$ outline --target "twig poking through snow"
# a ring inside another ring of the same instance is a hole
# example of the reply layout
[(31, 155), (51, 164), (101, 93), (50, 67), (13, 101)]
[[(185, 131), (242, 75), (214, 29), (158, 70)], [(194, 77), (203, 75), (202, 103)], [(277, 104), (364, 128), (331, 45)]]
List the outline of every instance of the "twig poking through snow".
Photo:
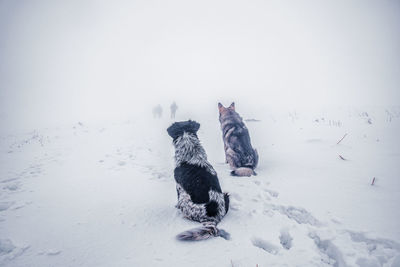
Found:
[(374, 176), (371, 184), (372, 185), (374, 185), (376, 179), (375, 178)]
[(337, 143), (338, 144), (347, 136), (347, 132)]
[(343, 156), (339, 155), (339, 158), (343, 160), (346, 160)]

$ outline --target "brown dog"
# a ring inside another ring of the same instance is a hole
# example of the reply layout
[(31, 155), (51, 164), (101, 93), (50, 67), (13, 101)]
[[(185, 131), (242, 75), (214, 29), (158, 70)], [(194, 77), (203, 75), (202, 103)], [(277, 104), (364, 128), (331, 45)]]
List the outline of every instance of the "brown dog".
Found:
[(219, 118), (223, 135), (224, 147), (226, 157), (226, 161), (230, 166), (232, 170), (231, 175), (238, 176), (246, 176), (257, 175), (254, 171), (258, 163), (258, 159), (259, 159), (257, 150), (252, 148), (250, 139), (249, 132), (242, 119), (235, 110), (235, 105), (233, 102), (227, 109), (220, 103), (218, 103), (219, 114)]

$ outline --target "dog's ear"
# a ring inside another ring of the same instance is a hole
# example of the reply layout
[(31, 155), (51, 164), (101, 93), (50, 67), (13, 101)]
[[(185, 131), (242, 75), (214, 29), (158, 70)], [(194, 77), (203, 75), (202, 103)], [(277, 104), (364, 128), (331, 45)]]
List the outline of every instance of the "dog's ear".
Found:
[(220, 113), (222, 113), (225, 109), (225, 107), (220, 103), (218, 103), (219, 114)]
[(170, 136), (174, 139), (178, 137), (179, 135), (179, 128), (180, 128), (178, 124), (179, 123), (174, 123), (169, 127), (168, 126), (167, 131)]
[(200, 127), (200, 124), (199, 123), (195, 121), (189, 120), (187, 125), (184, 130), (185, 131), (196, 134)]
[(233, 101), (229, 107), (230, 109), (235, 110), (235, 104)]

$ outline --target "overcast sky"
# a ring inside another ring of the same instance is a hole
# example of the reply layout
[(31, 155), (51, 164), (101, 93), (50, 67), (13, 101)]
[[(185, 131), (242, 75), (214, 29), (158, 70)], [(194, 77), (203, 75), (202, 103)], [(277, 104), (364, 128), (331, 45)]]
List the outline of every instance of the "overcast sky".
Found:
[(42, 121), (86, 120), (95, 117), (110, 116), (150, 110), (158, 102), (167, 103), (177, 99), (178, 105), (197, 105), (214, 106), (218, 101), (252, 103), (257, 105), (290, 107), (310, 105), (398, 105), (400, 97), (400, 1), (219, 1), (70, 1), (0, 0), (0, 118), (2, 127)]

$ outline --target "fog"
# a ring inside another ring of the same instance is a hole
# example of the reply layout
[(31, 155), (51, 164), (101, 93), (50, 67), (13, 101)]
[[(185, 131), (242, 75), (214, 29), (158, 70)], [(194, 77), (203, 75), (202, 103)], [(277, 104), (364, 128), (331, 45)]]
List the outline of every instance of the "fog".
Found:
[(153, 106), (161, 102), (165, 108), (174, 100), (181, 106), (194, 111), (215, 106), (218, 101), (240, 103), (247, 106), (284, 107), (343, 105), (398, 105), (400, 97), (400, 1), (182, 1), (21, 1), (1, 0), (0, 6), (0, 126), (6, 128), (91, 119), (127, 117), (131, 114), (150, 113)]

